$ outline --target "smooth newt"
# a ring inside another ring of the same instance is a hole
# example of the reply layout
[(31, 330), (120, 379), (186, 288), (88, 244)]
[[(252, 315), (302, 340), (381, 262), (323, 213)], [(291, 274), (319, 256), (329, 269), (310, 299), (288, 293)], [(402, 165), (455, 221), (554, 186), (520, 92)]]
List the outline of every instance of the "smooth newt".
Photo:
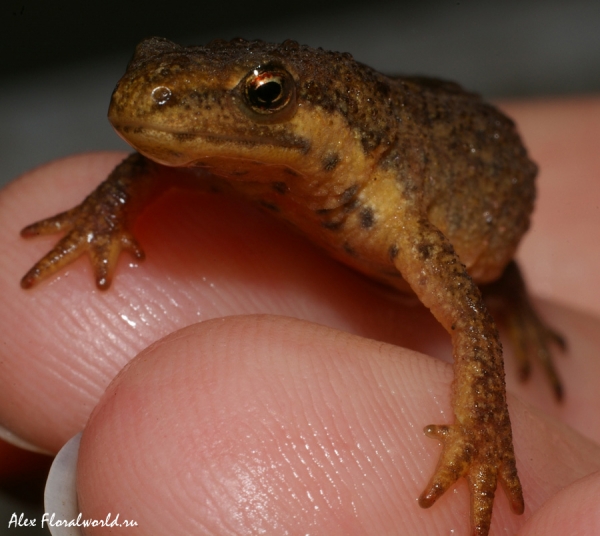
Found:
[(460, 477), (466, 477), (470, 488), (472, 534), (488, 535), (496, 486), (500, 481), (516, 514), (523, 513), (524, 501), (516, 467), (506, 398), (502, 351), (495, 322), (489, 314), (485, 295), (500, 301), (525, 376), (528, 370), (527, 354), (541, 355), (557, 396), (561, 395), (560, 384), (551, 363), (547, 344), (563, 340), (542, 323), (531, 308), (519, 270), (512, 259), (519, 241), (528, 227), (534, 200), (537, 168), (528, 157), (513, 122), (496, 109), (454, 83), (419, 77), (387, 77), (353, 60), (350, 55), (309, 48), (290, 41), (279, 44), (242, 40), (214, 41), (205, 46), (182, 47), (159, 37), (142, 41), (112, 96), (108, 117), (118, 133), (136, 149), (81, 205), (23, 229), (23, 237), (65, 231), (59, 243), (22, 278), (22, 287), (29, 288), (84, 253), (89, 253), (99, 289), (109, 287), (120, 251), (127, 250), (140, 259), (144, 253), (130, 231), (139, 212), (160, 193), (174, 185), (233, 192), (258, 203), (291, 223), (341, 262), (402, 291), (413, 291), (451, 335), (455, 364), (453, 394), (454, 424), (426, 426), (425, 432), (443, 444), (440, 462), (418, 503), (429, 508)]

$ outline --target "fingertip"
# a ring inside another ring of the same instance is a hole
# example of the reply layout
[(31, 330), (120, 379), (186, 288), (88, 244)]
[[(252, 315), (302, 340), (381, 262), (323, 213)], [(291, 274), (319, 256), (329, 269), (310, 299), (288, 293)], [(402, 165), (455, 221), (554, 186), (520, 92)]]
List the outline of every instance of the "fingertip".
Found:
[(423, 430), (426, 436), (433, 439), (437, 440), (442, 443), (448, 436), (450, 429), (449, 425), (427, 425)]
[(510, 503), (512, 512), (517, 515), (521, 515), (524, 513), (525, 509), (525, 505), (523, 495), (522, 497), (522, 493), (520, 497), (515, 497), (511, 498)]
[(111, 285), (113, 279), (103, 275), (99, 275), (101, 276), (96, 276), (95, 281), (96, 286), (98, 290), (105, 291), (109, 289)]
[(21, 237), (25, 238), (29, 238), (37, 236), (37, 234), (34, 230), (34, 226), (33, 225), (29, 225), (21, 229), (20, 233), (19, 233)]
[[(411, 440), (410, 426), (394, 421), (404, 413), (394, 406), (404, 398), (390, 395), (389, 389), (403, 391), (394, 381), (411, 382), (410, 364), (404, 374), (380, 374), (377, 363), (383, 361), (386, 367), (404, 366), (396, 359), (404, 351), (303, 322), (273, 317), (236, 317), (206, 322), (177, 332), (134, 359), (112, 384), (93, 413), (83, 436), (78, 469), (80, 506), (86, 518), (98, 516), (109, 510), (137, 520), (140, 526), (153, 527), (153, 534), (193, 533), (193, 527), (202, 526), (207, 533), (258, 533), (295, 533), (312, 528), (331, 535), (348, 534), (349, 526), (370, 526), (374, 533), (392, 533), (405, 516), (415, 520), (426, 514), (415, 507), (419, 463), (403, 464)], [(360, 357), (361, 349), (379, 356), (373, 363)], [(144, 494), (132, 498), (131, 488), (144, 489)]]
[(31, 288), (35, 285), (36, 279), (35, 275), (29, 272), (28, 273), (24, 275), (20, 281), (20, 284), (21, 288), (26, 290)]
[(419, 506), (424, 509), (428, 509), (434, 505), (438, 497), (436, 493), (432, 489), (428, 489), (419, 496), (418, 501)]

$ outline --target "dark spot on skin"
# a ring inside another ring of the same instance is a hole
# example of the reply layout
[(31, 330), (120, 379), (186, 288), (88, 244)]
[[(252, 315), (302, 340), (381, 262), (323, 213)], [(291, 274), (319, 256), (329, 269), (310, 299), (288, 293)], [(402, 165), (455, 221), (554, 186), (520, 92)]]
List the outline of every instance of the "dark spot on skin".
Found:
[(398, 256), (399, 250), (397, 245), (396, 244), (392, 244), (389, 248), (388, 250), (388, 254), (390, 258), (392, 261)]
[(348, 203), (356, 194), (358, 190), (358, 184), (354, 184), (354, 185), (348, 188), (341, 194), (340, 199), (343, 204)]
[(279, 212), (280, 210), (280, 208), (276, 205), (272, 203), (262, 200), (261, 202), (260, 200), (260, 205), (265, 208), (271, 211), (275, 212)]
[(340, 229), (343, 225), (344, 221), (343, 220), (339, 220), (337, 221), (326, 221), (322, 222), (322, 226), (327, 229), (330, 230), (335, 231)]
[(336, 153), (329, 153), (324, 157), (322, 162), (323, 170), (327, 172), (334, 170), (337, 165), (338, 165), (340, 161), (340, 156)]
[(177, 133), (179, 134), (175, 134), (175, 138), (179, 141), (186, 141), (191, 140), (195, 138), (195, 136), (194, 134), (184, 133)]
[(348, 242), (344, 242), (343, 246), (343, 250), (349, 255), (354, 257), (356, 256), (356, 252)]
[(368, 207), (362, 209), (359, 215), (360, 221), (360, 226), (364, 229), (370, 229), (374, 225), (375, 221), (375, 217), (373, 209)]
[(344, 204), (343, 209), (345, 213), (349, 213), (355, 210), (360, 206), (360, 202), (355, 198)]
[(426, 260), (430, 258), (432, 251), (433, 248), (431, 244), (425, 243), (418, 246), (417, 249), (419, 253), (419, 254), (423, 260)]
[(282, 181), (277, 181), (279, 182), (273, 182), (272, 185), (273, 190), (280, 194), (284, 195), (285, 194), (289, 191), (289, 187), (286, 183)]
[(285, 167), (283, 171), (287, 174), (291, 176), (296, 177), (301, 176), (296, 171), (290, 168)]
[(301, 141), (297, 144), (297, 148), (299, 148), (303, 154), (307, 154), (310, 152), (311, 148), (311, 142), (307, 140), (300, 138)]

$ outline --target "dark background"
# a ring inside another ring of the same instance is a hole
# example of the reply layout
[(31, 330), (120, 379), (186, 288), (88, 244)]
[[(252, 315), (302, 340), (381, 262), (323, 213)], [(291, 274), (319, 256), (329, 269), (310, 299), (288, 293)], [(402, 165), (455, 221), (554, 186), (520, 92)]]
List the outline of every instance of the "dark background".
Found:
[[(492, 98), (538, 98), (600, 92), (600, 2), (596, 0), (423, 0), (419, 1), (351, 0), (230, 0), (160, 1), (3, 0), (0, 7), (0, 185), (44, 161), (82, 151), (127, 148), (111, 130), (105, 116), (111, 92), (123, 71), (136, 43), (146, 36), (159, 35), (184, 44), (201, 44), (215, 37), (230, 38), (237, 36), (279, 41), (290, 37), (308, 45), (350, 52), (359, 60), (388, 73), (411, 73), (435, 75), (459, 81), (468, 88)], [(11, 513), (24, 511), (41, 519), (40, 487), (31, 486), (31, 500), (20, 498), (0, 485), (0, 501), (6, 508), (0, 511), (0, 534), (4, 534)], [(23, 536), (40, 533), (18, 527), (9, 533)]]
[(136, 43), (144, 37), (158, 34), (184, 44), (201, 44), (215, 37), (230, 38), (238, 36), (280, 41), (290, 37), (307, 44), (352, 53), (356, 58), (385, 72), (429, 74), (450, 78), (488, 97), (535, 97), (598, 92), (600, 88), (600, 2), (596, 0), (423, 0), (419, 1), (351, 0), (230, 0), (160, 1), (2, 0), (0, 14), (0, 185), (37, 164), (76, 152), (126, 147), (113, 133), (105, 117), (111, 91), (122, 73)]

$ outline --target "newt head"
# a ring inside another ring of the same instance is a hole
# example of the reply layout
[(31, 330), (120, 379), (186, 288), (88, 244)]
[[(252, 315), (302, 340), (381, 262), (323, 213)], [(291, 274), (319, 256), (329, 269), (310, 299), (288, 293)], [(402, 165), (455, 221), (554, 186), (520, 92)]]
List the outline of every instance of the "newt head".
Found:
[(371, 151), (382, 144), (393, 115), (378, 113), (382, 99), (369, 96), (374, 92), (386, 90), (386, 84), (373, 84), (371, 79), (383, 76), (351, 59), (350, 55), (317, 50), (289, 41), (276, 45), (254, 40), (214, 41), (205, 46), (182, 47), (162, 38), (150, 38), (139, 44), (125, 74), (114, 90), (108, 115), (110, 121), (121, 137), (145, 156), (161, 164), (178, 167), (216, 165), (222, 175), (227, 175), (227, 161), (234, 158), (236, 172), (239, 177), (241, 161), (289, 167), (299, 174), (314, 177), (335, 167), (344, 159), (364, 171), (366, 146)]

